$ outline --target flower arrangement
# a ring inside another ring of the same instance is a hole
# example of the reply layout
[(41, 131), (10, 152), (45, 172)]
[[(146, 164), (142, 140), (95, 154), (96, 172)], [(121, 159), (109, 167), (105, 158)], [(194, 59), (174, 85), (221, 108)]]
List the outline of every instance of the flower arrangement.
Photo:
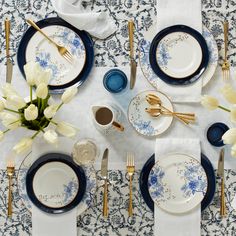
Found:
[[(60, 108), (65, 104), (69, 103), (77, 93), (77, 88), (71, 87), (65, 90), (61, 97), (60, 104), (50, 103), (50, 97), (48, 89), (48, 84), (51, 77), (51, 72), (48, 70), (43, 70), (38, 63), (32, 62), (28, 62), (24, 67), (27, 82), (30, 88), (30, 97), (29, 102), (26, 102), (17, 92), (11, 84), (7, 83), (2, 87), (3, 98), (0, 101), (0, 118), (4, 127), (7, 128), (3, 131), (0, 131), (0, 140), (4, 139), (4, 134), (19, 127), (23, 127), (34, 131), (33, 136), (22, 138), (12, 149), (18, 154), (19, 154), (28, 150), (32, 147), (33, 140), (39, 133), (43, 133), (43, 138), (49, 143), (56, 144), (58, 139), (58, 134), (68, 137), (73, 137), (76, 135), (77, 129), (69, 123), (62, 121), (57, 121), (54, 117)], [(37, 98), (33, 98), (33, 87), (36, 86), (35, 94)], [(52, 124), (50, 129), (48, 124)]]
[[(218, 99), (208, 95), (204, 95), (202, 98), (201, 103), (203, 106), (209, 110), (214, 110), (218, 108), (223, 110), (227, 112), (229, 112), (231, 122), (235, 123), (236, 121), (236, 91), (230, 84), (226, 84), (221, 90), (220, 92), (222, 93), (224, 97), (227, 101), (228, 102), (233, 105), (230, 109), (220, 105)], [(231, 150), (231, 155), (236, 158), (236, 128), (230, 128), (222, 137), (222, 141), (223, 139), (224, 144), (230, 144), (232, 145)]]

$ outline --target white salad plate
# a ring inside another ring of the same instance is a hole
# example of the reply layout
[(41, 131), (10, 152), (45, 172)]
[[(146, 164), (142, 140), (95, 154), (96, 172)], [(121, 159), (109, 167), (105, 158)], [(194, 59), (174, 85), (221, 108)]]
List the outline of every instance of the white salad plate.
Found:
[[(60, 162), (50, 162), (40, 167), (36, 173), (32, 182), (33, 187), (35, 196), (39, 199), (42, 204), (51, 208), (62, 208), (67, 205), (71, 203), (76, 196), (79, 189), (79, 182), (74, 170), (72, 170), (70, 166)], [(84, 166), (80, 166), (83, 168), (86, 178), (86, 187), (85, 192), (82, 199), (76, 207), (77, 211), (77, 215), (79, 215), (92, 205), (92, 203), (97, 186), (96, 172), (91, 164)], [(27, 193), (27, 188), (26, 183), (27, 173), (31, 166), (33, 161), (30, 152), (25, 158), (21, 164), (18, 172), (17, 181), (17, 185), (19, 194), (26, 208), (31, 212), (33, 204), (29, 197)]]
[[(202, 35), (206, 42), (208, 48), (209, 54), (209, 61), (207, 66), (206, 69), (201, 76), (202, 80), (202, 87), (206, 86), (209, 81), (210, 81), (214, 74), (218, 64), (218, 48), (215, 40), (213, 35), (212, 34), (204, 25), (203, 28)], [(145, 78), (156, 88), (158, 88), (160, 79), (155, 73), (152, 68), (150, 64), (149, 53), (151, 44), (151, 40), (148, 40), (144, 39), (140, 42), (139, 47), (139, 60), (141, 69)]]
[(182, 32), (174, 32), (169, 34), (162, 38), (158, 44), (156, 52), (156, 56), (157, 62), (161, 70), (166, 74), (174, 78), (183, 78), (188, 76), (194, 73), (199, 67), (201, 63), (202, 59), (202, 50), (197, 40), (189, 34)]
[(168, 212), (172, 213), (179, 214), (187, 212), (191, 210), (200, 204), (204, 197), (206, 193), (207, 189), (207, 177), (205, 172), (200, 162), (194, 158), (185, 154), (168, 154), (164, 157), (160, 158), (155, 164), (151, 170), (148, 179), (148, 186), (150, 195), (154, 202), (162, 209)]
[(160, 92), (155, 91), (151, 90), (152, 91), (145, 91), (140, 93), (134, 97), (131, 101), (129, 105), (128, 112), (128, 117), (129, 121), (137, 132), (140, 134), (147, 136), (156, 136), (164, 132), (168, 129), (172, 122), (173, 118), (172, 116), (161, 115), (158, 117), (153, 117), (148, 113), (144, 110), (149, 107), (151, 107), (150, 106), (146, 100), (146, 96), (149, 94), (153, 94), (159, 97), (162, 103), (162, 105), (171, 111), (173, 111), (173, 107), (171, 102), (167, 96)]

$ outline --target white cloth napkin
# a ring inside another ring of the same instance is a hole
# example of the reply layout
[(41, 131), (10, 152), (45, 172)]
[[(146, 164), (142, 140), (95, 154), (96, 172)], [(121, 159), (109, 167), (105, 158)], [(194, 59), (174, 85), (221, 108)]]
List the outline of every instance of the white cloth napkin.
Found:
[[(154, 212), (154, 217), (155, 221), (154, 226), (154, 235), (163, 236), (201, 236), (201, 205), (198, 206), (191, 211), (184, 214), (179, 215), (170, 214), (162, 210), (155, 205)], [(199, 139), (167, 139), (156, 139), (155, 158), (156, 161), (164, 155), (168, 153), (172, 153), (178, 151), (178, 153), (183, 153), (188, 154), (194, 157), (200, 161), (201, 150), (200, 147), (200, 143)]]
[[(33, 204), (32, 211), (32, 236), (63, 236), (67, 235), (72, 236), (77, 236), (77, 209), (75, 208), (70, 211), (66, 213), (56, 215), (50, 214), (45, 213), (35, 206)], [(60, 138), (57, 146), (49, 145), (51, 144), (46, 144), (44, 140), (38, 139), (35, 140), (33, 145), (32, 152), (32, 158), (36, 159), (42, 155), (49, 152), (60, 152), (70, 154), (73, 146), (73, 141), (66, 138)]]
[[(157, 32), (158, 32), (167, 27), (179, 24), (187, 25), (195, 29), (201, 33), (202, 31), (202, 23), (201, 4), (201, 0), (157, 0)], [(162, 80), (158, 80), (157, 85), (159, 90), (167, 94), (171, 98), (173, 102), (199, 102), (201, 97), (202, 80), (201, 78), (196, 82), (186, 86), (173, 86), (163, 82)]]
[[(102, 39), (106, 38), (115, 32), (117, 28), (115, 24), (106, 12), (96, 12), (86, 11), (86, 8), (83, 7), (82, 2), (82, 0), (51, 0), (51, 2), (55, 10), (62, 19), (63, 19), (72, 25), (81, 30), (84, 30), (88, 32), (93, 36)], [(84, 1), (83, 2), (88, 2), (88, 0)]]

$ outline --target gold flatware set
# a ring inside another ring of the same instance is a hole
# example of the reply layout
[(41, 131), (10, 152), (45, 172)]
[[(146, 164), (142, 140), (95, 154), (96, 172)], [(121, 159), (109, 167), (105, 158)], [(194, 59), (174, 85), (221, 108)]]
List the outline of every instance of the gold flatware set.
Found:
[(223, 25), (224, 29), (224, 60), (222, 66), (222, 68), (223, 80), (226, 81), (230, 79), (230, 64), (227, 58), (228, 48), (228, 37), (229, 25), (228, 21), (224, 21)]
[(164, 106), (162, 104), (161, 99), (157, 96), (153, 94), (148, 94), (146, 97), (146, 101), (152, 106), (144, 110), (151, 115), (153, 117), (158, 117), (161, 115), (168, 115), (172, 116), (176, 118), (185, 124), (189, 124), (195, 122), (196, 118), (194, 113), (187, 113), (173, 112), (168, 109)]
[(11, 217), (12, 215), (12, 179), (15, 171), (14, 162), (12, 161), (8, 161), (7, 166), (7, 174), (9, 182), (8, 198), (8, 217)]

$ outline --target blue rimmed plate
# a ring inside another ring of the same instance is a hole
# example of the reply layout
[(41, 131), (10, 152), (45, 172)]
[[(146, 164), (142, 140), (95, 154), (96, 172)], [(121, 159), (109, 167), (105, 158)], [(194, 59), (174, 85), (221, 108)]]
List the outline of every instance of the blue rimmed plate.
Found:
[[(215, 173), (212, 165), (208, 158), (203, 154), (201, 154), (201, 164), (206, 173), (208, 185), (206, 193), (201, 203), (201, 210), (203, 211), (211, 202), (214, 196), (216, 187)], [(154, 203), (149, 193), (148, 186), (148, 180), (149, 174), (151, 170), (155, 163), (155, 155), (153, 154), (147, 161), (143, 167), (140, 174), (139, 182), (141, 193), (144, 199), (144, 200), (152, 212), (153, 210), (154, 212)]]
[(197, 31), (187, 26), (183, 25), (176, 25), (164, 29), (157, 34), (154, 38), (151, 44), (150, 49), (149, 56), (150, 64), (153, 70), (158, 77), (167, 83), (174, 85), (186, 85), (194, 82), (199, 79), (202, 74), (205, 70), (208, 64), (209, 56), (207, 44), (203, 36)]
[[(97, 185), (97, 181), (95, 169), (94, 170), (93, 165), (89, 164), (90, 165), (83, 165), (81, 166), (83, 169), (85, 173), (86, 179), (86, 189), (82, 199), (76, 208), (77, 212), (77, 215), (79, 215), (85, 211), (87, 209), (92, 206), (95, 192), (96, 192)], [(23, 203), (28, 210), (30, 213), (32, 209), (32, 204), (33, 204), (28, 195), (26, 189), (26, 179), (27, 173), (32, 164), (32, 158), (31, 153), (29, 153), (22, 162), (19, 169), (17, 177), (17, 187), (19, 195), (22, 199)]]
[(39, 63), (42, 68), (51, 70), (52, 74), (52, 78), (49, 82), (49, 88), (51, 93), (60, 93), (70, 86), (79, 86), (86, 80), (93, 65), (94, 54), (93, 47), (93, 42), (90, 37), (85, 31), (81, 31), (72, 26), (60, 18), (48, 18), (37, 22), (37, 25), (47, 34), (59, 44), (65, 46), (73, 56), (73, 63), (71, 64), (58, 53), (57, 48), (53, 45), (44, 37), (32, 27), (29, 28), (23, 36), (19, 45), (17, 56), (17, 60), (19, 68), (23, 75), (25, 77), (23, 66), (30, 61), (35, 61)]

